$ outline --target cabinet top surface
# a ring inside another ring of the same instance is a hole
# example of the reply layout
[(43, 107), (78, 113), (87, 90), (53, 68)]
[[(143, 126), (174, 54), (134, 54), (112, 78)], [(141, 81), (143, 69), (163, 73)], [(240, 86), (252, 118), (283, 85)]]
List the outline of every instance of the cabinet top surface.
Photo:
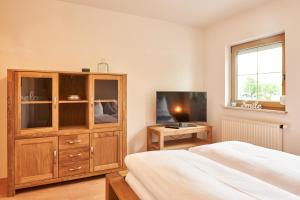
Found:
[(68, 71), (58, 71), (42, 70), (36, 70), (20, 69), (7, 69), (8, 73), (9, 71), (14, 72), (34, 72), (47, 73), (51, 73), (68, 74), (87, 75), (91, 74), (92, 75), (117, 75), (121, 76), (121, 75), (125, 76), (128, 74), (120, 73), (107, 73), (91, 72), (84, 72)]

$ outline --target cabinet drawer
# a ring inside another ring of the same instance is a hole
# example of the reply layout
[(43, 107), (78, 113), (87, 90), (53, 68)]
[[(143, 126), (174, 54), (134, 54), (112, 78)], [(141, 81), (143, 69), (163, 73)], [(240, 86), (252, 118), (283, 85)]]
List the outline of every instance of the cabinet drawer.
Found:
[(89, 134), (82, 134), (78, 135), (70, 135), (60, 136), (59, 139), (59, 148), (60, 150), (76, 148), (87, 147), (89, 147)]
[(78, 174), (87, 173), (89, 172), (89, 160), (85, 160), (87, 161), (75, 162), (62, 165), (59, 166), (59, 176), (61, 177), (74, 175)]
[(83, 147), (81, 148), (73, 149), (63, 150), (59, 151), (59, 163), (62, 164), (73, 162), (77, 162), (87, 160), (91, 159), (90, 158), (90, 151), (89, 147)]

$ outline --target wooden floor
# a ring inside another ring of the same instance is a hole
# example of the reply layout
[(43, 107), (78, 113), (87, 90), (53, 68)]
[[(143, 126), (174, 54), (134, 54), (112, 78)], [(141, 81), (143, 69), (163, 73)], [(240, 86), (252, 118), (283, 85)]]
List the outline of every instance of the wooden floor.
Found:
[(16, 196), (8, 198), (9, 197), (3, 198), (0, 197), (1, 200), (105, 200), (105, 180), (104, 176), (98, 177), (76, 181), (40, 187), (33, 189), (22, 190), (22, 191), (17, 193)]

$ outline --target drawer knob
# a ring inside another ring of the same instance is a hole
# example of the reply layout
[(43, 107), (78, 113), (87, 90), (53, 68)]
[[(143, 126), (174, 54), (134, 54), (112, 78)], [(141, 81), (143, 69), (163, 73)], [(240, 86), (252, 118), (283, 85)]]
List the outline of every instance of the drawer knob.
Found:
[(81, 140), (79, 139), (75, 140), (67, 140), (66, 143), (71, 144), (77, 144), (81, 142)]
[(76, 168), (70, 168), (69, 171), (74, 171), (82, 169), (82, 167), (80, 166)]
[(77, 154), (73, 155), (75, 154), (70, 154), (69, 156), (70, 158), (79, 157), (83, 154), (79, 153)]

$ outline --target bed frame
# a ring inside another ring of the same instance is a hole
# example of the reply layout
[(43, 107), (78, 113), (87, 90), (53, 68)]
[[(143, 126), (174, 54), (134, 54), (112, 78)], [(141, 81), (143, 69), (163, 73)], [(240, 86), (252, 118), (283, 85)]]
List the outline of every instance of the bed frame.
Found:
[(120, 172), (116, 172), (109, 174), (106, 175), (106, 200), (140, 200), (138, 196), (136, 194), (127, 183), (125, 180), (126, 174), (127, 176), (128, 171), (118, 171)]

